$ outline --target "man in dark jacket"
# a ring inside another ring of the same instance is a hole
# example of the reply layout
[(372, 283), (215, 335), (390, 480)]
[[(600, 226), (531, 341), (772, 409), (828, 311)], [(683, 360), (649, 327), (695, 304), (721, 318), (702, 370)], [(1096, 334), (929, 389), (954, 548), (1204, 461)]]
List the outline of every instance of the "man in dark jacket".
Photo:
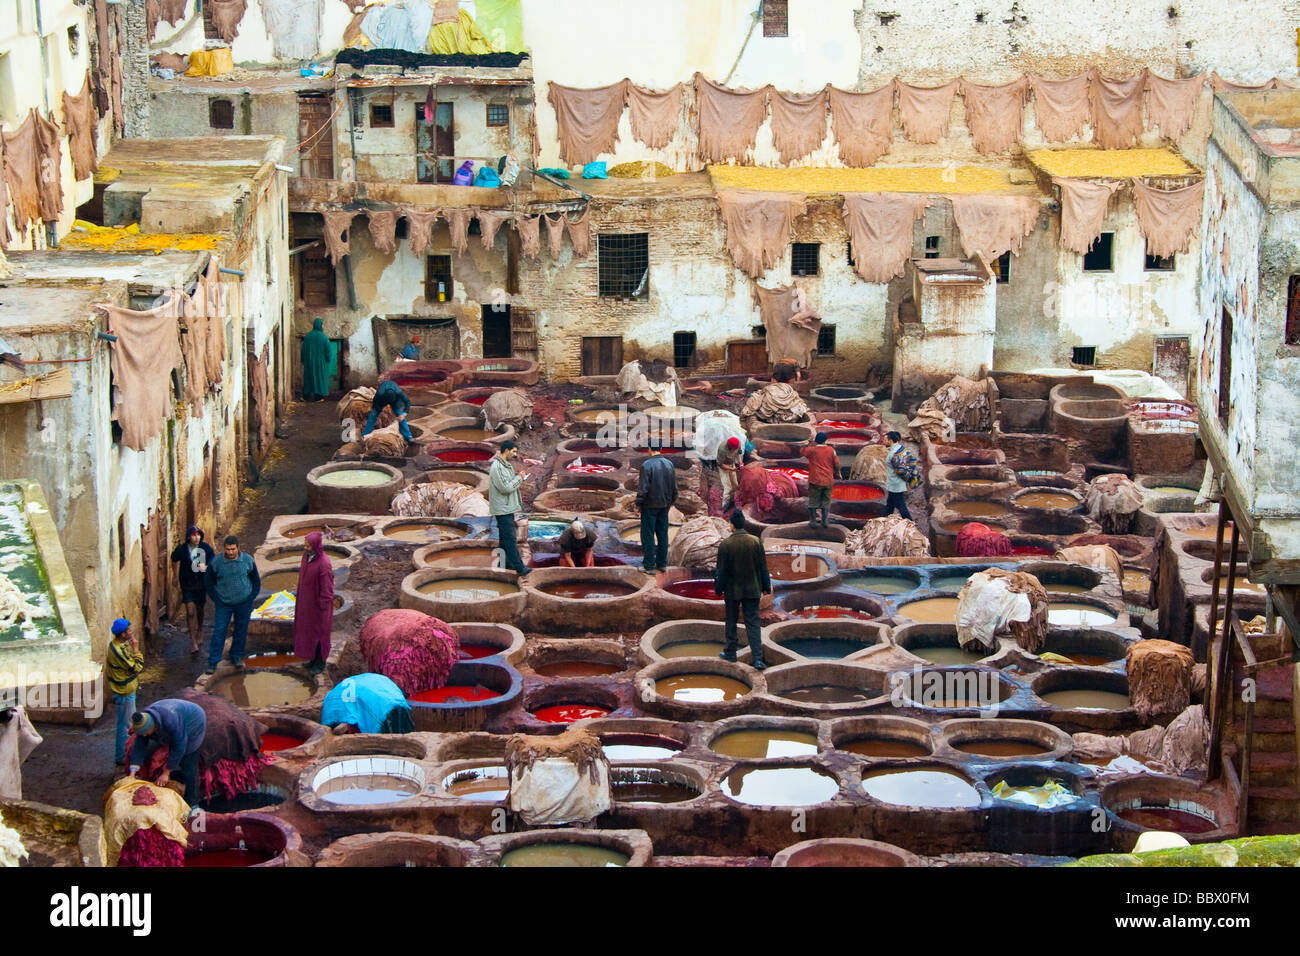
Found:
[(410, 400), (395, 381), (389, 380), (379, 385), (372, 401), (372, 407), (362, 431), (363, 437), (371, 433), (375, 428), (379, 416), (386, 407), (391, 409), (398, 421), (400, 434), (408, 442), (414, 442), (413, 437), (406, 420), (410, 407)]
[(204, 539), (204, 534), (196, 525), (188, 528), (186, 540), (177, 546), (171, 554), (171, 561), (178, 564), (179, 580), (192, 647), (192, 653), (196, 654), (200, 651), (199, 636), (202, 628), (206, 598), (205, 574), (214, 557), (214, 550)]
[(132, 715), (131, 726), (135, 739), (129, 758), (129, 772), (133, 777), (147, 762), (154, 751), (161, 745), (169, 748), (166, 766), (156, 782), (161, 786), (166, 786), (172, 773), (177, 773), (185, 787), (184, 797), (193, 807), (199, 803), (198, 772), (199, 754), (206, 732), (206, 717), (201, 707), (192, 702), (180, 699), (163, 699)]
[(641, 513), (641, 540), (643, 551), (643, 569), (648, 573), (666, 571), (668, 546), (668, 510), (678, 500), (676, 470), (672, 462), (660, 454), (660, 440), (653, 437), (649, 443), (649, 456), (641, 465), (636, 503)]
[(738, 615), (743, 612), (754, 668), (761, 670), (766, 668), (762, 653), (759, 608), (761, 596), (772, 590), (764, 549), (759, 539), (745, 530), (745, 517), (739, 508), (730, 513), (733, 532), (719, 547), (713, 588), (725, 601), (725, 649), (719, 656), (724, 660), (735, 661), (738, 646), (737, 633)]
[(233, 618), (230, 658), (235, 668), (242, 668), (246, 638), (253, 604), (261, 588), (260, 575), (251, 556), (241, 552), (237, 538), (230, 534), (224, 541), (223, 553), (212, 560), (206, 573), (206, 586), (214, 601), (214, 626), (209, 648), (209, 659), (205, 673), (213, 673), (221, 659), (228, 629)]

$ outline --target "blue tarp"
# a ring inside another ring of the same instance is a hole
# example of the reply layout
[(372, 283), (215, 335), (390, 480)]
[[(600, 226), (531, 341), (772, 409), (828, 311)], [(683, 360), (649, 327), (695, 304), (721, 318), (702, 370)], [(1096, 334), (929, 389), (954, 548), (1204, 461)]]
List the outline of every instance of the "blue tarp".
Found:
[(322, 709), (322, 723), (327, 726), (345, 723), (356, 725), (361, 733), (378, 733), (389, 713), (398, 707), (409, 711), (410, 706), (401, 690), (391, 679), (379, 674), (365, 673), (348, 678), (336, 685), (325, 698)]

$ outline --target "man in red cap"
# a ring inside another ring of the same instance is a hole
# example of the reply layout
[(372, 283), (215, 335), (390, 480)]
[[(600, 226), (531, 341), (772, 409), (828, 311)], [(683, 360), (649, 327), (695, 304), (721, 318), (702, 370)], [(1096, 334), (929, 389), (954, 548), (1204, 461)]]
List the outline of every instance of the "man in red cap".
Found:
[(722, 508), (724, 512), (730, 508), (734, 501), (734, 496), (739, 484), (739, 470), (742, 453), (742, 445), (739, 437), (731, 436), (717, 452), (717, 465), (722, 486), (723, 496)]
[(417, 360), (420, 356), (420, 346), (422, 343), (422, 338), (419, 334), (411, 336), (409, 342), (400, 352), (400, 357), (407, 360)]

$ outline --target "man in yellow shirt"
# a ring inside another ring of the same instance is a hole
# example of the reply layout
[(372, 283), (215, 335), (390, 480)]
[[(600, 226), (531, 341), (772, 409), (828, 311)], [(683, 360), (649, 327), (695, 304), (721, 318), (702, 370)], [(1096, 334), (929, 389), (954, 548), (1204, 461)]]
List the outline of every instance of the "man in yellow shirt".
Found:
[(122, 765), (126, 760), (125, 748), (131, 716), (134, 712), (140, 674), (145, 666), (143, 657), (129, 621), (120, 617), (110, 626), (113, 636), (108, 648), (104, 669), (105, 679), (117, 708), (115, 755), (115, 764)]

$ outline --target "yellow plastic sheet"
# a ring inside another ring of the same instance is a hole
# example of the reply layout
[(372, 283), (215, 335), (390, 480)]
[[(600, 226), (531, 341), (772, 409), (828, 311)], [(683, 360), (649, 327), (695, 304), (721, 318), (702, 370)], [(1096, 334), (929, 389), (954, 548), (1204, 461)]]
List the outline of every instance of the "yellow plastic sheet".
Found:
[(187, 76), (218, 76), (231, 72), (233, 68), (232, 52), (229, 46), (212, 50), (197, 50), (190, 53), (189, 67), (185, 74)]
[(431, 30), (429, 36), (429, 49), (432, 54), (459, 54), (482, 55), (494, 52), (490, 41), (479, 28), (468, 11), (461, 9), (456, 23), (437, 23)]

